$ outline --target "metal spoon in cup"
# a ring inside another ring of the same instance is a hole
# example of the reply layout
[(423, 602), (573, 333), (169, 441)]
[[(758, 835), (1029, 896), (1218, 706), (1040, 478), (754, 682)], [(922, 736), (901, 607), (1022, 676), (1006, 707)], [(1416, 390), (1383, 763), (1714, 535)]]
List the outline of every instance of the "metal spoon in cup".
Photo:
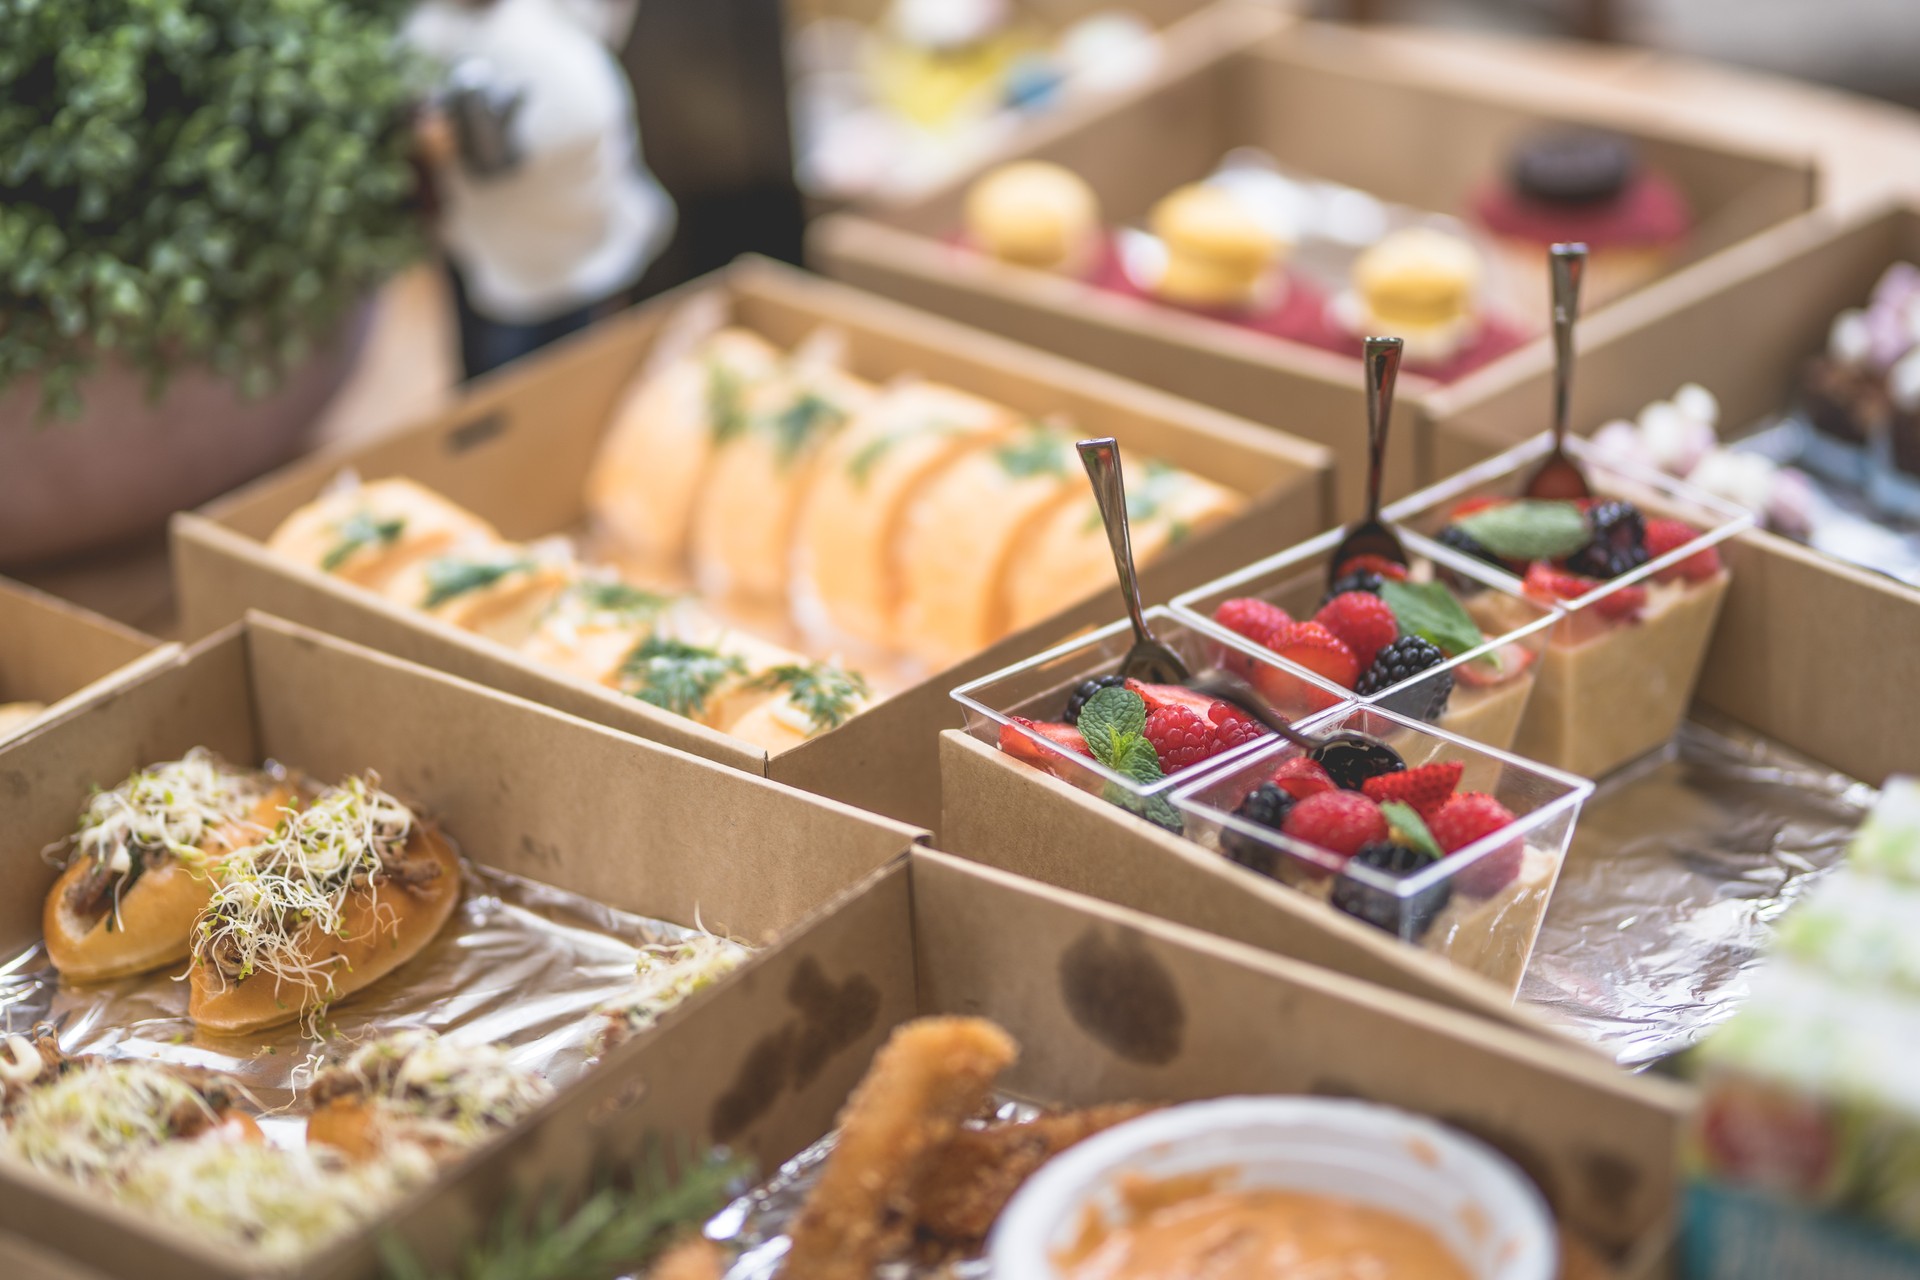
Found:
[(1379, 518), (1385, 454), (1394, 388), (1403, 352), (1402, 338), (1369, 337), (1364, 340), (1363, 357), (1368, 419), (1368, 477), (1366, 518), (1352, 526), (1328, 562), (1329, 585), (1339, 577), (1342, 567), (1359, 555), (1377, 556), (1404, 566), (1409, 559), (1398, 537)]
[(1355, 730), (1340, 730), (1321, 735), (1304, 734), (1273, 709), (1264, 697), (1247, 682), (1218, 668), (1194, 675), (1179, 654), (1153, 636), (1144, 615), (1131, 546), (1123, 477), (1114, 438), (1081, 440), (1076, 446), (1090, 479), (1112, 551), (1135, 642), (1122, 659), (1117, 674), (1146, 683), (1182, 685), (1204, 695), (1237, 706), (1277, 734), (1303, 748), (1338, 780), (1344, 775), (1361, 776), (1405, 769), (1404, 759), (1383, 741)]
[(1548, 500), (1574, 500), (1591, 496), (1591, 488), (1580, 465), (1566, 453), (1564, 445), (1570, 410), (1570, 388), (1574, 356), (1573, 331), (1578, 312), (1580, 288), (1588, 253), (1585, 243), (1555, 244), (1549, 249), (1552, 302), (1552, 326), (1555, 356), (1553, 393), (1552, 448), (1529, 479), (1523, 491), (1525, 497)]

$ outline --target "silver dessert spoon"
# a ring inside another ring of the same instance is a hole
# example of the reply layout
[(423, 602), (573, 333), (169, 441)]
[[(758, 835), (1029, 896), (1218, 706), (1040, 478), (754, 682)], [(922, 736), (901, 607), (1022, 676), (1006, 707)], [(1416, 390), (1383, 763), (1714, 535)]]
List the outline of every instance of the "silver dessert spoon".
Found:
[(1549, 249), (1552, 298), (1552, 321), (1555, 358), (1553, 391), (1552, 448), (1528, 480), (1523, 493), (1529, 498), (1551, 500), (1575, 500), (1591, 496), (1591, 488), (1581, 467), (1565, 450), (1564, 445), (1570, 411), (1570, 389), (1574, 356), (1573, 334), (1588, 249), (1584, 243), (1555, 244)]

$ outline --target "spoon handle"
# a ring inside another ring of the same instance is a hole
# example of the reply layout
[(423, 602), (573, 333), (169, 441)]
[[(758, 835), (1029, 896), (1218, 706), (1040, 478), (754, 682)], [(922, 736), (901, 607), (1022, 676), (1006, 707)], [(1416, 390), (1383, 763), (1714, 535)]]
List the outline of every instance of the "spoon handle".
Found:
[(1574, 357), (1573, 342), (1574, 326), (1579, 310), (1580, 287), (1588, 255), (1587, 245), (1580, 243), (1554, 244), (1550, 250), (1550, 266), (1554, 352), (1554, 396), (1552, 426), (1554, 452), (1561, 453), (1570, 414), (1570, 391)]
[(1131, 546), (1123, 477), (1116, 442), (1112, 437), (1080, 440), (1076, 446), (1090, 480), (1108, 538), (1128, 615), (1137, 639), (1149, 639), (1151, 634), (1145, 619)]
[(1367, 337), (1364, 342), (1364, 363), (1368, 426), (1368, 460), (1367, 521), (1378, 522), (1385, 455), (1394, 388), (1403, 352), (1403, 340), (1396, 337)]

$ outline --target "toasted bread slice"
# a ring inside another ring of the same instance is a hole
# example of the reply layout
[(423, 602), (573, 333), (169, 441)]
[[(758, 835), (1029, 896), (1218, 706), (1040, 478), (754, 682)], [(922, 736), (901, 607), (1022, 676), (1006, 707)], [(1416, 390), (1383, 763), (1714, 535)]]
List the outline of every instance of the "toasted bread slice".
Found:
[(143, 872), (121, 896), (116, 910), (110, 901), (105, 913), (78, 909), (72, 901), (74, 887), (94, 871), (91, 856), (77, 856), (56, 881), (43, 906), (43, 929), (49, 957), (66, 982), (96, 983), (139, 974), (184, 960), (190, 952), (194, 922), (212, 894), (221, 860), (276, 825), (282, 810), (298, 802), (293, 788), (278, 783), (269, 789), (242, 822), (227, 824), (212, 832), (200, 847), (210, 861), (205, 868), (191, 868), (175, 858)]
[(908, 506), (928, 483), (970, 450), (1013, 433), (1021, 419), (1003, 406), (937, 383), (911, 382), (891, 388), (829, 442), (819, 458), (795, 526), (792, 595), (796, 619), (825, 649), (854, 644), (883, 650), (895, 645), (894, 618), (904, 590), (895, 554)]
[(405, 479), (389, 477), (326, 494), (291, 514), (267, 540), (268, 549), (307, 566), (377, 590), (409, 566), (462, 540), (477, 539), (499, 541), (492, 525), (428, 489)]
[(532, 632), (541, 615), (575, 579), (577, 571), (569, 553), (557, 554), (547, 547), (533, 548), (508, 542), (464, 542), (420, 561), (391, 581), (383, 594), (394, 602), (421, 609), (437, 619), (515, 646)]
[(777, 372), (781, 355), (760, 337), (741, 328), (723, 329), (661, 368), (642, 370), (622, 397), (586, 482), (587, 505), (600, 526), (625, 554), (663, 566), (677, 565), (684, 556), (693, 510), (711, 459), (716, 434), (725, 434), (744, 411), (745, 390)]
[(238, 1035), (292, 1022), (324, 1004), (336, 1003), (366, 988), (418, 955), (447, 922), (461, 894), (459, 857), (438, 829), (421, 821), (408, 836), (405, 857), (429, 859), (438, 871), (415, 886), (357, 881), (349, 895), (339, 936), (322, 935), (305, 926), (295, 936), (307, 962), (329, 975), (318, 983), (300, 982), (261, 972), (241, 979), (224, 975), (211, 962), (195, 962), (190, 971), (189, 1017), (202, 1030)]

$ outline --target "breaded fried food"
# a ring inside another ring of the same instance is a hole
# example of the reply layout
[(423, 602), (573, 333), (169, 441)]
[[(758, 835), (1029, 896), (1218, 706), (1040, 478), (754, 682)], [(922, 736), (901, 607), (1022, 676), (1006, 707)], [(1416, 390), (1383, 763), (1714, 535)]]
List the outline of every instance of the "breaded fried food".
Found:
[(725, 1254), (717, 1244), (699, 1235), (693, 1235), (674, 1245), (663, 1253), (645, 1273), (645, 1280), (723, 1280), (727, 1265)]
[(981, 1018), (944, 1017), (915, 1020), (896, 1029), (841, 1112), (836, 1145), (791, 1231), (791, 1247), (782, 1270), (783, 1280), (868, 1280), (876, 1263), (904, 1243), (912, 1216), (911, 1189), (966, 1119), (980, 1110), (996, 1077), (1017, 1057), (1017, 1046), (1002, 1028)]
[(916, 1252), (929, 1262), (979, 1254), (986, 1236), (1011, 1197), (1030, 1176), (1054, 1156), (1093, 1135), (1155, 1108), (1139, 1103), (1120, 1103), (1042, 1115), (1027, 1121), (994, 1121), (981, 1128), (962, 1128), (924, 1167), (910, 1194), (915, 1221)]

